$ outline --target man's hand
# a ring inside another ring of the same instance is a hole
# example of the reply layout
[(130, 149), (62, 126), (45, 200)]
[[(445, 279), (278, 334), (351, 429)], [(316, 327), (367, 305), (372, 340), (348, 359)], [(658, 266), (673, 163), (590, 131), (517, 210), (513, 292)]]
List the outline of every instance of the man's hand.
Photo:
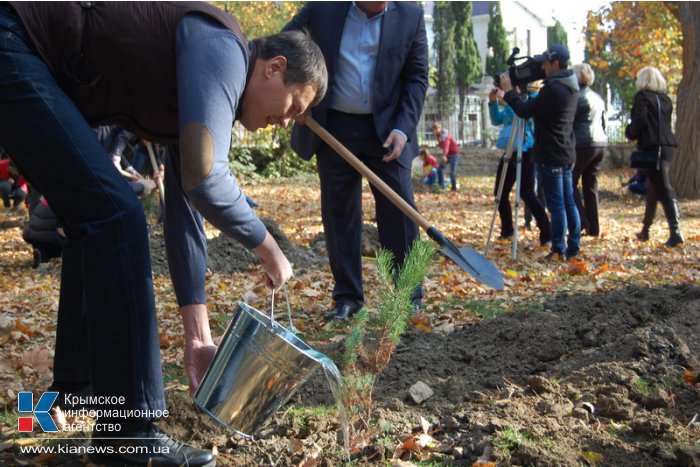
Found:
[(152, 177), (155, 181), (159, 180), (164, 181), (164, 166), (165, 165), (161, 164), (158, 167), (158, 171), (154, 172)]
[(389, 162), (394, 160), (398, 158), (401, 154), (406, 143), (406, 138), (396, 131), (392, 131), (382, 146), (386, 149), (390, 149), (391, 151), (383, 157), (382, 162)]
[(277, 292), (293, 275), (291, 264), (283, 253), (274, 239), (268, 232), (264, 241), (252, 250), (259, 256), (263, 268), (265, 272), (265, 285)]
[(200, 384), (207, 370), (213, 359), (216, 352), (216, 346), (212, 343), (204, 343), (200, 341), (190, 341), (188, 340), (185, 345), (184, 360), (186, 373), (190, 383), (189, 389), (190, 395), (194, 395)]
[(499, 88), (495, 88), (493, 89), (492, 89), (488, 96), (488, 98), (490, 103), (496, 102), (499, 96), (498, 95)]
[(180, 308), (181, 315), (185, 332), (185, 345), (184, 360), (185, 370), (190, 383), (189, 393), (193, 396), (201, 382), (207, 369), (213, 359), (216, 349), (211, 336), (206, 305), (202, 304), (190, 304)]
[(513, 89), (509, 73), (505, 72), (500, 75), (500, 86), (504, 94)]

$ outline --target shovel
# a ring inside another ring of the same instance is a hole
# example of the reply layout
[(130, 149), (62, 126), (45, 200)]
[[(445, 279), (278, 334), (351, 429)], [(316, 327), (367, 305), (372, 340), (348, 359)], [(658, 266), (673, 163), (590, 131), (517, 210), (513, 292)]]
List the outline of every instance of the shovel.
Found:
[(409, 204), (325, 129), (318, 124), (311, 116), (307, 115), (305, 119), (305, 124), (326, 143), (361, 174), (408, 217), (423, 229), (439, 246), (439, 252), (453, 261), (477, 280), (495, 289), (500, 290), (504, 289), (504, 282), (501, 274), (494, 265), (478, 252), (468, 247), (458, 247), (448, 239), (438, 230), (434, 227), (415, 209)]
[[(146, 140), (145, 144), (154, 173), (155, 175), (159, 170), (151, 143)], [(161, 178), (157, 178), (156, 180), (161, 202), (164, 204), (164, 187), (163, 182)]]

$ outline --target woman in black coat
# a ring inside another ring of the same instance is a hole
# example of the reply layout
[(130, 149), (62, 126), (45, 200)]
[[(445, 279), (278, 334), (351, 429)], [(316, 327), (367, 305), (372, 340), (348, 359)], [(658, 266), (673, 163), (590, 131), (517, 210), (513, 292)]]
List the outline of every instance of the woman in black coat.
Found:
[(661, 201), (671, 234), (665, 244), (669, 248), (684, 242), (680, 231), (679, 218), (680, 217), (675, 192), (670, 183), (669, 175), (674, 149), (677, 145), (671, 126), (671, 118), (673, 105), (666, 93), (667, 85), (659, 70), (650, 66), (641, 69), (637, 75), (636, 85), (637, 89), (631, 114), (631, 122), (626, 131), (626, 138), (637, 141), (637, 149), (657, 152), (661, 146), (661, 159), (658, 169), (645, 169), (648, 180), (645, 211), (642, 229), (636, 236), (641, 241), (649, 241), (649, 231), (656, 213), (657, 201)]

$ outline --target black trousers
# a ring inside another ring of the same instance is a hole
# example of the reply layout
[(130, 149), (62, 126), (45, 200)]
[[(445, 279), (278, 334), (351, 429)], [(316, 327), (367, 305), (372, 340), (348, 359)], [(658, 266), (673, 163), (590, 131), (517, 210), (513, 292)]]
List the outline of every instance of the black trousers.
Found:
[[(333, 297), (337, 304), (345, 303), (360, 306), (364, 303), (361, 256), (362, 209), (362, 176), (329, 146), (323, 143), (317, 154), (317, 165), (321, 186), (322, 218), (330, 264), (335, 282)], [(371, 115), (353, 115), (329, 110), (327, 121), (327, 130), (405, 200), (415, 208), (411, 178), (410, 157), (407, 163), (397, 160), (387, 163), (381, 160), (386, 152), (377, 134)], [(403, 264), (405, 254), (419, 234), (418, 226), (407, 217), (375, 188), (371, 187), (376, 207), (376, 219), (381, 247), (391, 250), (398, 265)], [(413, 299), (420, 299), (424, 293), (420, 287), (414, 294)]]
[(658, 201), (672, 200), (676, 199), (676, 193), (670, 183), (670, 178), (669, 173), (671, 165), (671, 161), (673, 154), (673, 148), (665, 146), (662, 147), (663, 155), (661, 161), (659, 170), (653, 169), (645, 170), (648, 182), (647, 187), (647, 201), (655, 203)]
[[(586, 148), (577, 148), (576, 153), (576, 162), (573, 171), (574, 198), (581, 220), (581, 230), (585, 229), (587, 234), (593, 236), (598, 236), (600, 232), (598, 210), (598, 192), (597, 175), (605, 155), (605, 147), (588, 147)], [(580, 179), (582, 183), (583, 198), (578, 188)]]
[[(520, 197), (536, 220), (540, 233), (540, 242), (546, 242), (551, 240), (551, 228), (549, 219), (543, 206), (536, 195), (534, 188), (535, 182), (533, 156), (532, 149), (522, 153)], [(515, 152), (510, 159), (506, 171), (503, 189), (498, 207), (499, 216), (501, 221), (501, 237), (510, 237), (514, 231), (511, 206), (509, 195), (516, 181), (516, 172), (517, 156)], [(498, 166), (494, 191), (495, 196), (497, 193), (504, 162), (502, 158)]]

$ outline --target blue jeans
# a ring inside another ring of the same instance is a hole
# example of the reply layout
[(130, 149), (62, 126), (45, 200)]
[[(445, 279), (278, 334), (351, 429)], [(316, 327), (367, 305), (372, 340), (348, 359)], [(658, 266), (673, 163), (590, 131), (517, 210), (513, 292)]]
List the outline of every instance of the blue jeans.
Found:
[(423, 183), (428, 186), (431, 186), (435, 184), (437, 179), (437, 170), (433, 168), (423, 179)]
[[(552, 236), (551, 252), (573, 256), (580, 252), (580, 217), (574, 199), (571, 166), (551, 165), (538, 165), (538, 175), (544, 191), (547, 207), (550, 213)], [(568, 238), (565, 236), (568, 228)]]
[[(451, 183), (451, 188), (456, 191), (456, 168), (459, 157), (459, 155), (455, 155), (447, 158), (447, 164), (450, 170), (449, 174)], [(437, 169), (438, 181), (439, 185), (443, 188), (446, 188), (446, 184), (444, 174), (445, 169), (446, 165), (441, 162), (439, 168)]]
[(67, 242), (64, 249), (54, 365), (54, 385), (91, 383), (95, 396), (123, 396), (126, 404), (110, 409), (165, 409), (158, 332), (156, 319), (147, 227), (142, 207), (130, 186), (118, 173), (84, 117), (56, 82), (45, 62), (34, 52), (27, 35), (13, 10), (6, 4), (0, 3), (0, 140), (30, 183), (43, 193), (66, 232)]

